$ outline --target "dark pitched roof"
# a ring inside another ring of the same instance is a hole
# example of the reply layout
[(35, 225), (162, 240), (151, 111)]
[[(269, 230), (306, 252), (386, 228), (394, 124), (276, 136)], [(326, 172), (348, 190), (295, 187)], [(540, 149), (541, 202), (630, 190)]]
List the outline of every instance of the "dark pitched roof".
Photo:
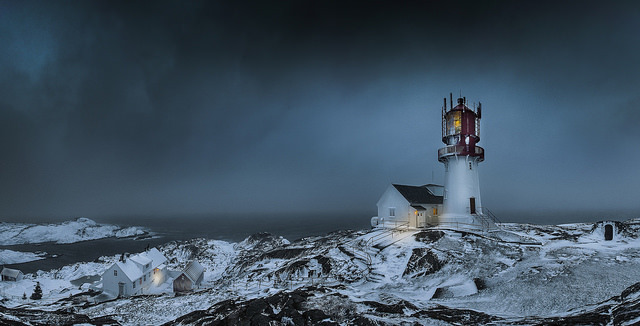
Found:
[(443, 204), (443, 196), (437, 196), (432, 193), (425, 187), (403, 185), (399, 185), (393, 184), (393, 185), (407, 201), (411, 204)]

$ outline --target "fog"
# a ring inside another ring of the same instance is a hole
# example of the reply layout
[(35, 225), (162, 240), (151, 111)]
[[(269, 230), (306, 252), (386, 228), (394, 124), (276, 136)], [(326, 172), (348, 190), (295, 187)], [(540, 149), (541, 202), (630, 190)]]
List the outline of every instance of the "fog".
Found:
[(418, 184), (443, 182), (444, 169), (436, 154), (441, 144), (440, 113), (443, 98), (452, 93), (483, 104), (480, 146), (486, 149), (486, 158), (479, 168), (482, 203), (506, 221), (523, 211), (535, 223), (535, 213), (555, 211), (630, 215), (639, 213), (640, 175), (637, 171), (640, 112), (640, 75), (637, 54), (640, 43), (640, 6), (633, 1), (608, 4), (586, 1), (513, 3), (464, 1), (447, 3), (364, 1), (215, 2), (0, 2), (0, 171), (0, 219), (26, 217), (223, 214), (375, 213), (378, 198), (390, 183)]

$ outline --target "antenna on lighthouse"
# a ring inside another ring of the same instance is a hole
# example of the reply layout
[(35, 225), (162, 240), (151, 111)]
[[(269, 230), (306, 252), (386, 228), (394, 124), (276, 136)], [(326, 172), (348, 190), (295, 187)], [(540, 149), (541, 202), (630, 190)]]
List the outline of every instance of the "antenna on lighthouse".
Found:
[(481, 119), (481, 102), (478, 102), (477, 115), (478, 119)]

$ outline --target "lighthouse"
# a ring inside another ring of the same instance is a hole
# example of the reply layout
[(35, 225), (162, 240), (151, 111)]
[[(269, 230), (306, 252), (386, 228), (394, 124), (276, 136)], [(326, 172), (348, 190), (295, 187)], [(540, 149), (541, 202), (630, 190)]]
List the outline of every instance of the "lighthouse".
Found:
[(371, 218), (371, 227), (394, 228), (426, 228), (431, 227), (469, 231), (489, 231), (496, 230), (495, 218), (491, 212), (482, 206), (480, 192), (478, 173), (478, 163), (484, 161), (484, 149), (476, 144), (480, 141), (481, 104), (469, 108), (465, 97), (458, 98), (455, 107), (450, 93), (450, 108), (447, 107), (446, 97), (442, 109), (442, 141), (446, 145), (438, 150), (438, 160), (445, 165), (445, 178), (444, 185), (427, 184), (419, 186), (391, 184), (383, 194), (377, 203), (378, 215)]
[(438, 150), (438, 160), (445, 165), (445, 176), (442, 214), (438, 217), (438, 225), (459, 229), (485, 230), (495, 227), (494, 223), (483, 214), (480, 192), (478, 173), (478, 164), (484, 160), (484, 149), (476, 144), (480, 141), (480, 134), (481, 104), (472, 110), (468, 105), (465, 97), (458, 98), (455, 107), (453, 103), (452, 93), (450, 96), (451, 107), (447, 109), (447, 99), (444, 97), (444, 105), (442, 109), (442, 141), (446, 145)]

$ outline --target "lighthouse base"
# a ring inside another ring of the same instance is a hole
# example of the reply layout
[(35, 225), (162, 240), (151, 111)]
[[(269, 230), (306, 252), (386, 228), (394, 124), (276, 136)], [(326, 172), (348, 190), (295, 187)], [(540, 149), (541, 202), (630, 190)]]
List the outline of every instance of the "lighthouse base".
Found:
[(446, 228), (456, 229), (457, 230), (480, 231), (484, 232), (498, 229), (497, 225), (496, 225), (492, 219), (487, 216), (479, 214), (469, 215), (460, 214), (456, 215), (452, 214), (444, 214), (439, 217), (437, 227)]

